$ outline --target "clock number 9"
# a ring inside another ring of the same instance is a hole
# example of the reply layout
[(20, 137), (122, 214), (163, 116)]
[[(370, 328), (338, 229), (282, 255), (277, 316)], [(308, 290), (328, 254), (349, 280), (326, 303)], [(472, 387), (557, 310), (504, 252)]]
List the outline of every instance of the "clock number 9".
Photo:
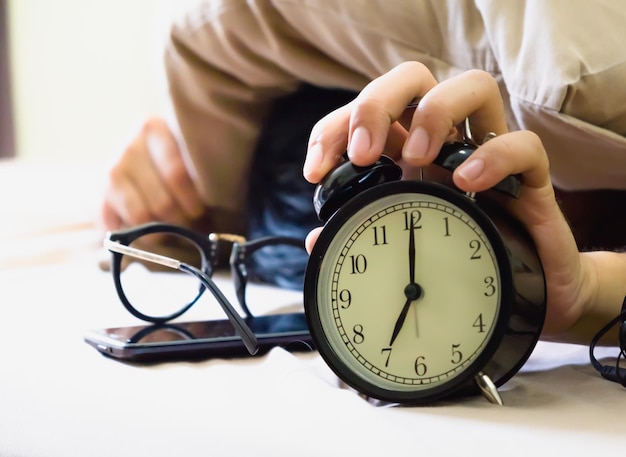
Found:
[(351, 293), (348, 289), (344, 289), (339, 292), (339, 299), (342, 303), (341, 308), (345, 309), (349, 308), (351, 304)]

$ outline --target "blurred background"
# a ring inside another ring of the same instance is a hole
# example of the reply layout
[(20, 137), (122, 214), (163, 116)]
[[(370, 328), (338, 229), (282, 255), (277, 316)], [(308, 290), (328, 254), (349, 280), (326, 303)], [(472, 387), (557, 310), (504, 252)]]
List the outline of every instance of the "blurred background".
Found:
[(176, 6), (180, 7), (180, 2), (168, 0), (109, 0), (105, 2), (92, 0), (0, 0), (0, 156), (59, 161), (87, 161), (105, 159), (116, 154), (143, 118), (163, 111), (166, 92), (161, 67), (162, 42)]

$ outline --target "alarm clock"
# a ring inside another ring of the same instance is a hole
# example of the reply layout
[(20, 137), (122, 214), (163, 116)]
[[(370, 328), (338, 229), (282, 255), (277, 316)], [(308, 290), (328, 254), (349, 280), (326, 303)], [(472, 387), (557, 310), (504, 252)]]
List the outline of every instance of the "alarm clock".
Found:
[[(531, 238), (522, 225), (489, 197), (490, 192), (502, 192), (510, 198), (518, 197), (522, 185), (516, 176), (509, 176), (489, 191), (478, 194), (463, 192), (454, 186), (419, 180), (402, 180), (402, 170), (391, 158), (383, 156), (372, 166), (359, 167), (346, 160), (327, 175), (314, 192), (314, 207), (324, 226), (307, 262), (304, 284), (304, 307), (312, 339), (322, 358), (342, 381), (365, 396), (386, 402), (409, 404), (422, 404), (455, 397), (482, 394), (493, 403), (503, 404), (498, 388), (518, 372), (530, 355), (540, 336), (546, 312), (546, 284), (541, 262)], [(435, 163), (451, 172), (472, 154), (478, 146), (467, 142), (444, 143)]]

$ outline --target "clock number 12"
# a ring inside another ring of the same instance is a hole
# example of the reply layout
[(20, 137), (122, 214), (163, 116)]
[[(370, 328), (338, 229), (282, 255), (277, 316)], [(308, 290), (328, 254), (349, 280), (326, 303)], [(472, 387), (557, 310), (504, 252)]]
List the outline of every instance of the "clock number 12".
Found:
[(414, 210), (412, 211), (404, 211), (403, 214), (404, 214), (405, 230), (407, 231), (410, 229), (420, 229), (423, 227), (419, 223), (422, 217), (422, 213), (418, 210)]

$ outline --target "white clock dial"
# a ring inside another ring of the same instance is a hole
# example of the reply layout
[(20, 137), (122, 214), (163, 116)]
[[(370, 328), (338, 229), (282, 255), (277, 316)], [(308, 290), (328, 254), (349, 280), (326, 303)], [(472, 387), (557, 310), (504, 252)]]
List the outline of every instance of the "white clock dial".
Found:
[[(341, 362), (365, 380), (383, 388), (402, 391), (428, 389), (451, 380), (463, 372), (480, 355), (492, 334), (498, 315), (501, 296), (501, 283), (497, 260), (490, 243), (482, 228), (462, 209), (446, 200), (430, 194), (400, 193), (383, 197), (368, 204), (346, 220), (331, 241), (321, 264), (317, 288), (319, 320), (326, 336)], [(412, 262), (409, 254), (413, 248), (415, 254)], [(410, 235), (413, 220), (413, 240)]]

